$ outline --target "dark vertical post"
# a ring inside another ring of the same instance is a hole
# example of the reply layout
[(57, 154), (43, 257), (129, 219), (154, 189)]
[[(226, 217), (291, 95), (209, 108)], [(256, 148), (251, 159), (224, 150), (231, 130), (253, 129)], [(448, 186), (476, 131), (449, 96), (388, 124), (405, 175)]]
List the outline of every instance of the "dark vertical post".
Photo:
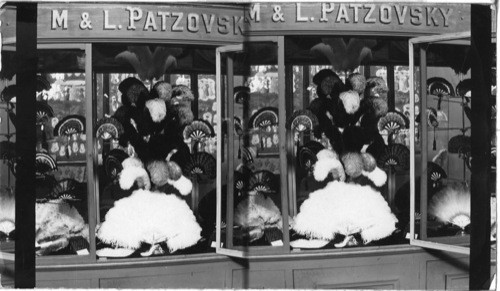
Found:
[(490, 170), (490, 163), (491, 103), (491, 69), (492, 65), (491, 22), (491, 11), (489, 5), (473, 5), (471, 7), (471, 58), (472, 100), (471, 137), (472, 141), (471, 206), (471, 227), (469, 284), (470, 290), (484, 289), (490, 278), (490, 258), (491, 254), (490, 245), (490, 200), (491, 193), (489, 188)]
[(198, 106), (199, 100), (199, 96), (198, 79), (199, 75), (197, 73), (194, 73), (190, 74), (190, 79), (191, 89), (195, 98), (195, 99), (191, 104), (191, 109), (194, 115), (195, 120), (196, 119), (200, 118), (199, 115), (199, 110)]
[(36, 279), (35, 274), (35, 163), (36, 131), (35, 122), (36, 110), (35, 106), (36, 102), (37, 34), (37, 3), (18, 3), (17, 7), (16, 32), (16, 50), (18, 65), (16, 69), (17, 91), (16, 151), (17, 159), (17, 168), (15, 217), (16, 234), (15, 245), (15, 288), (34, 288)]
[(389, 110), (395, 110), (395, 87), (394, 68), (394, 64), (393, 66), (392, 64), (387, 66), (387, 85), (389, 89), (387, 99), (388, 97), (388, 106)]

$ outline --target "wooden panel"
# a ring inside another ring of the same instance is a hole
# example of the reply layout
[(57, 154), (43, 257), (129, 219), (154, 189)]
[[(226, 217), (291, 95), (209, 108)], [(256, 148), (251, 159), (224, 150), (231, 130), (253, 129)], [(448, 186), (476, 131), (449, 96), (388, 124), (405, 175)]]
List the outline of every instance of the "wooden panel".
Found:
[(231, 288), (241, 289), (239, 288), (247, 289), (249, 288), (254, 289), (269, 288), (278, 289), (282, 289), (286, 287), (285, 282), (285, 270), (257, 270), (239, 269), (237, 270), (233, 270), (232, 275), (232, 284)]
[(462, 258), (458, 259), (454, 258), (450, 258), (445, 260), (434, 260), (426, 262), (426, 289), (468, 289), (468, 268), (468, 258)]
[(36, 284), (36, 288), (91, 288), (91, 279), (71, 279), (69, 280), (53, 280), (37, 281)]
[(215, 289), (224, 288), (225, 277), (225, 273), (223, 269), (212, 272), (189, 272), (178, 274), (160, 274), (152, 276), (134, 276), (114, 278), (101, 278), (99, 282), (99, 288), (170, 288), (168, 289), (177, 288), (211, 288)]
[(326, 268), (310, 269), (294, 270), (294, 283), (293, 287), (306, 289), (317, 288), (340, 289), (392, 289), (409, 288), (417, 285), (417, 275), (412, 269), (412, 264), (393, 263), (391, 264), (379, 264), (360, 266), (355, 265)]

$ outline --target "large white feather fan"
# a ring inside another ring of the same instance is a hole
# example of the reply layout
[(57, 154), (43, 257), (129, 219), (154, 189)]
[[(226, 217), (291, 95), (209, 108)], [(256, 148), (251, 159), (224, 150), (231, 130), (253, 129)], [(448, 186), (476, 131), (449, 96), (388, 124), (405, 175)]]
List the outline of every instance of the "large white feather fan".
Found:
[(102, 224), (97, 233), (97, 237), (104, 242), (119, 247), (130, 249), (138, 249), (142, 242), (153, 244), (159, 243), (165, 241), (171, 253), (177, 250), (186, 248), (196, 244), (201, 237), (201, 228), (196, 221), (194, 214), (185, 201), (174, 195), (167, 195), (163, 193), (147, 191), (148, 190), (135, 190), (131, 196), (116, 201), (114, 207), (109, 210), (105, 217), (105, 221)]
[(365, 244), (372, 241), (381, 239), (391, 235), (396, 228), (397, 219), (391, 211), (389, 206), (379, 192), (375, 191), (372, 187), (355, 184), (349, 184), (344, 182), (332, 181), (324, 188), (311, 193), (308, 199), (304, 201), (300, 208), (300, 210), (294, 221), (293, 229), (298, 233), (313, 239), (328, 240), (332, 240), (339, 234), (345, 235), (346, 237), (359, 232)]
[(470, 222), (470, 217), (471, 213), (470, 206), (471, 199), (470, 190), (464, 183), (450, 183), (443, 189), (434, 195), (429, 204), (429, 214), (433, 215), (440, 221), (446, 223), (450, 223), (464, 229)]

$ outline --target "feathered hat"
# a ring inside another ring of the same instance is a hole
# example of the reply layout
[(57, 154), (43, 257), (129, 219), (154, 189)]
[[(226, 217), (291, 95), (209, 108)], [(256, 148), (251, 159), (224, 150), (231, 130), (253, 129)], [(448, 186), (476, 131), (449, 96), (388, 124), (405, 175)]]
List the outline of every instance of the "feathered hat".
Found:
[(131, 106), (139, 108), (143, 108), (146, 101), (149, 97), (149, 92), (145, 85), (138, 79), (132, 77), (128, 77), (119, 84), (118, 88), (122, 95), (121, 101), (123, 105), (127, 106)]
[(318, 152), (316, 156), (317, 160), (314, 166), (313, 174), (316, 181), (324, 181), (328, 176), (331, 173), (334, 180), (338, 180), (343, 181), (346, 179), (346, 174), (344, 170), (343, 166), (339, 159), (338, 155), (333, 150), (323, 149)]
[(168, 183), (178, 190), (180, 194), (184, 196), (189, 194), (192, 190), (193, 186), (191, 181), (183, 175), (181, 168), (178, 164), (170, 160), (171, 156), (177, 151), (173, 150), (168, 156), (166, 160), (155, 160), (148, 163), (147, 169), (150, 174), (151, 178), (151, 182), (157, 187), (161, 187)]
[(143, 188), (147, 190), (151, 188), (150, 180), (148, 174), (144, 168), (142, 161), (137, 158), (133, 157), (129, 157), (122, 162), (122, 166), (123, 170), (120, 173), (119, 183), (121, 188), (124, 190), (128, 190), (132, 188), (132, 186), (136, 183), (139, 188)]

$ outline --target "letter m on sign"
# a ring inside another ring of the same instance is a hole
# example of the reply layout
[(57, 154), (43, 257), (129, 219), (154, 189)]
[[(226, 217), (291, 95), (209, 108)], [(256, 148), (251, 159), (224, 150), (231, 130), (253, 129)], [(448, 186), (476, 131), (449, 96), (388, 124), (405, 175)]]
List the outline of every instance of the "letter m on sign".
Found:
[(57, 10), (52, 10), (52, 22), (51, 29), (57, 29), (58, 27), (62, 27), (62, 29), (67, 29), (68, 10), (63, 10), (60, 12)]

